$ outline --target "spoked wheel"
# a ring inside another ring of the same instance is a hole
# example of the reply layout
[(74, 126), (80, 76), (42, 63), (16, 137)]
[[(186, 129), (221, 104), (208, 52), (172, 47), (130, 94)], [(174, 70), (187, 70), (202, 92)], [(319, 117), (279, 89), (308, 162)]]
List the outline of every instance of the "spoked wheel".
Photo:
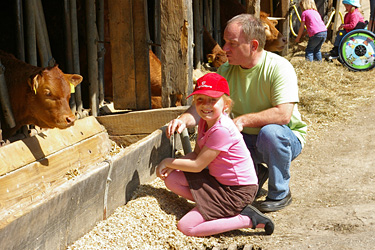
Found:
[(372, 69), (375, 65), (375, 45), (374, 41), (375, 37), (374, 33), (364, 29), (354, 30), (346, 34), (342, 39), (339, 48), (339, 61), (343, 64), (350, 69), (354, 71), (364, 71)]

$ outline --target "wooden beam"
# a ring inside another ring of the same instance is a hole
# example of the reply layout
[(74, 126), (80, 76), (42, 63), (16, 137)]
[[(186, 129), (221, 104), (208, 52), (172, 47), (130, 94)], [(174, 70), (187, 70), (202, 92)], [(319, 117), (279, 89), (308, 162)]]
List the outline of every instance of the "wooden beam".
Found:
[(147, 0), (133, 0), (133, 14), (134, 50), (135, 67), (136, 101), (136, 109), (138, 110), (151, 108), (150, 76), (149, 53), (148, 45), (147, 40), (147, 32), (148, 27), (147, 20)]
[(75, 126), (62, 130), (56, 128), (47, 130), (33, 137), (23, 139), (2, 147), (0, 147), (0, 176), (15, 170), (36, 161), (43, 161), (47, 157), (65, 148), (70, 145), (73, 145), (105, 131), (105, 129), (98, 123), (94, 117), (89, 117), (75, 121)]
[(110, 35), (112, 67), (112, 77), (114, 97), (113, 98), (115, 109), (137, 109), (136, 96), (135, 53), (134, 48), (133, 23), (133, 0), (112, 0), (108, 2), (110, 31)]
[[(108, 139), (108, 134), (103, 132), (76, 144), (69, 146), (60, 151), (25, 166), (17, 170), (0, 177), (0, 229), (18, 217), (29, 211), (23, 208), (39, 200), (47, 199), (53, 189), (65, 183), (69, 178), (82, 172), (86, 167), (103, 161), (110, 151), (111, 145)], [(18, 211), (10, 219), (8, 216), (9, 211)]]
[(175, 96), (179, 94), (183, 94), (182, 105), (186, 105), (187, 100), (186, 100), (188, 85), (192, 85), (192, 59), (192, 55), (192, 40), (189, 36), (193, 23), (193, 19), (191, 1), (187, 0), (178, 0), (174, 1), (166, 0), (161, 0), (161, 41), (162, 55), (161, 59), (162, 65), (162, 107), (172, 107), (176, 104), (173, 101)]
[(151, 133), (163, 126), (171, 120), (175, 118), (182, 113), (189, 107), (185, 106), (179, 106), (181, 107), (170, 108), (156, 109), (144, 111), (137, 111), (124, 114), (110, 115), (98, 117), (97, 116), (97, 120), (108, 130), (109, 135), (114, 136), (134, 135), (141, 134)]

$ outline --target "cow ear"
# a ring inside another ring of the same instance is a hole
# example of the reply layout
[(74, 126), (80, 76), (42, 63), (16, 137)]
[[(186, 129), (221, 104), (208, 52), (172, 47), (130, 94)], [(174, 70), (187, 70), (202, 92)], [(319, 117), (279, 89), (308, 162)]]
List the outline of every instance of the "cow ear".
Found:
[(36, 96), (38, 87), (39, 84), (38, 79), (39, 74), (35, 75), (33, 79), (28, 78), (30, 79), (28, 79), (28, 83), (30, 87), (33, 91), (35, 94)]
[(69, 83), (75, 87), (80, 83), (82, 82), (83, 78), (81, 75), (75, 74), (65, 74), (65, 75), (67, 78)]

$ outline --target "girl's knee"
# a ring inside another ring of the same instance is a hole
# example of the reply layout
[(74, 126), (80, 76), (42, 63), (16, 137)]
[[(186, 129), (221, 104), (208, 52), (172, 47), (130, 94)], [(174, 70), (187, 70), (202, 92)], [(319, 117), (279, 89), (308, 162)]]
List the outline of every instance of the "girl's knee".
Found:
[(179, 221), (177, 225), (177, 229), (182, 233), (187, 236), (199, 236), (194, 233), (194, 227), (193, 227), (190, 225), (183, 222)]

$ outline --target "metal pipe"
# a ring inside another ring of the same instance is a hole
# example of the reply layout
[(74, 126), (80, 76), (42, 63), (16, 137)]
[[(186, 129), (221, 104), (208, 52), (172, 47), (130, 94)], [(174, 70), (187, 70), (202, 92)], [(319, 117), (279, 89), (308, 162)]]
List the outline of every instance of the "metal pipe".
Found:
[(27, 42), (26, 44), (27, 58), (27, 62), (32, 65), (37, 66), (37, 56), (36, 39), (35, 20), (35, 16), (33, 8), (33, 1), (25, 1), (25, 10), (26, 20), (25, 24), (26, 30), (26, 38)]
[(188, 132), (187, 128), (185, 128), (180, 135), (181, 142), (183, 147), (184, 153), (185, 155), (191, 152), (192, 152), (191, 144), (190, 141)]
[[(64, 0), (64, 5), (65, 35), (65, 44), (66, 68), (67, 73), (73, 73), (73, 68), (72, 47), (72, 38), (70, 10), (70, 1), (68, 0)], [(71, 93), (71, 95), (69, 101), (69, 105), (73, 113), (76, 113), (75, 93)]]
[(91, 113), (93, 117), (97, 116), (99, 107), (98, 102), (98, 69), (97, 56), (98, 58), (97, 51), (97, 34), (96, 19), (95, 4), (95, 0), (86, 0), (86, 19), (87, 41), (88, 67), (89, 89), (90, 103)]
[[(80, 74), (79, 47), (78, 30), (77, 17), (77, 13), (76, 0), (71, 0), (70, 5), (70, 10), (72, 37), (72, 46), (73, 68), (73, 72), (77, 74)], [(83, 108), (81, 93), (81, 86), (80, 84), (75, 87), (75, 96), (76, 108), (78, 113), (82, 118), (83, 116), (82, 114)]]
[(40, 11), (38, 8), (38, 0), (31, 0), (29, 1), (33, 1), (33, 11), (35, 18), (36, 36), (36, 40), (37, 42), (39, 55), (42, 67), (47, 67), (48, 65), (49, 58), (43, 30), (41, 22), (41, 18)]
[(10, 102), (5, 78), (4, 74), (5, 70), (5, 69), (0, 60), (0, 102), (5, 120), (9, 127), (12, 128), (16, 125), (12, 111)]
[(104, 58), (105, 54), (104, 39), (104, 0), (99, 0), (98, 3), (98, 9), (97, 11), (98, 15), (97, 19), (98, 29), (99, 40), (98, 45), (98, 74), (99, 94), (99, 104), (100, 108), (104, 103), (104, 95), (105, 97), (104, 90)]
[(52, 55), (49, 39), (48, 32), (45, 20), (44, 12), (43, 10), (42, 1), (40, 0), (36, 0), (37, 8), (39, 10), (39, 14), (40, 24), (42, 29), (44, 41), (47, 51), (48, 58), (47, 65), (51, 67), (55, 65), (55, 61)]
[(23, 17), (22, 0), (17, 0), (16, 3), (16, 19), (17, 41), (17, 56), (19, 60), (25, 61), (25, 57), (24, 38), (24, 34)]

